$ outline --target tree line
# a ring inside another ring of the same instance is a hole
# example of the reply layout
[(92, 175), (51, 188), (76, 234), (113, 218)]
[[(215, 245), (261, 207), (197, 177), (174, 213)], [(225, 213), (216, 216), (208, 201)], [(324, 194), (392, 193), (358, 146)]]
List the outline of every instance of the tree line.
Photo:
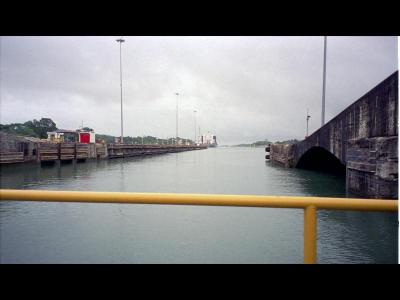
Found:
[[(50, 132), (58, 130), (55, 122), (50, 118), (42, 118), (38, 121), (36, 119), (22, 123), (0, 124), (0, 130), (12, 134), (22, 136), (26, 136), (38, 138), (43, 139), (47, 139), (47, 132)], [(153, 136), (135, 137), (126, 136), (124, 139), (124, 143), (129, 144), (175, 144), (175, 138), (163, 139), (158, 138)], [(105, 142), (106, 143), (115, 143), (115, 136), (96, 133), (96, 140)], [(179, 138), (184, 144), (188, 143), (193, 144), (193, 140)], [(83, 127), (82, 130), (87, 131), (93, 131), (93, 129), (88, 127)]]
[(47, 132), (54, 131), (58, 129), (55, 122), (49, 118), (41, 118), (39, 121), (35, 119), (31, 121), (29, 121), (22, 123), (0, 124), (0, 130), (4, 131), (8, 133), (16, 135), (34, 137), (38, 138), (43, 139), (47, 138)]
[(265, 139), (265, 140), (253, 142), (254, 143), (247, 144), (243, 143), (243, 144), (234, 145), (234, 147), (260, 147), (265, 146), (271, 144), (294, 144), (300, 142), (296, 139), (286, 140), (282, 141), (278, 141), (272, 142), (267, 139)]

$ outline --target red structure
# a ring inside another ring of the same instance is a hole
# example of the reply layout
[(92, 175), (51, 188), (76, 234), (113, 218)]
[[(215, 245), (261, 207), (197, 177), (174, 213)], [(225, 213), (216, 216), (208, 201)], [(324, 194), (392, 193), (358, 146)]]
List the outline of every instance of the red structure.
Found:
[(80, 137), (80, 142), (83, 143), (90, 143), (90, 133), (86, 132), (81, 132), (79, 133)]

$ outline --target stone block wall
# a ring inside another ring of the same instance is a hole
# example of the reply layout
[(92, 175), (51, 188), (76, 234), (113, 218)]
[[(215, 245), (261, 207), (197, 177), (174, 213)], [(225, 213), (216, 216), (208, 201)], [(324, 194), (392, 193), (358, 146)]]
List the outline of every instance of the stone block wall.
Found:
[(271, 144), (270, 149), (270, 158), (272, 162), (276, 162), (286, 167), (294, 167), (294, 145), (292, 144)]
[(377, 138), (354, 139), (348, 141), (347, 149), (346, 180), (347, 191), (351, 194), (371, 198), (398, 198), (398, 137), (379, 137)]

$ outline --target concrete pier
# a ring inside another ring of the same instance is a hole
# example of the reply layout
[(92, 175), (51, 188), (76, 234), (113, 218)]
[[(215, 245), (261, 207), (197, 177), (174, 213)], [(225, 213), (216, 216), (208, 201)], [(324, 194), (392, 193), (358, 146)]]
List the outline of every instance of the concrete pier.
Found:
[(66, 142), (58, 143), (29, 137), (17, 136), (0, 131), (0, 164), (6, 164), (30, 162), (36, 162), (46, 164), (53, 164), (58, 161), (66, 163), (74, 161), (83, 162), (89, 159), (108, 159), (161, 154), (206, 149), (207, 145), (143, 145), (121, 144), (89, 143)]
[(139, 156), (161, 154), (178, 152), (187, 151), (207, 149), (207, 146), (175, 145), (138, 145), (116, 144), (109, 144), (107, 147), (108, 154), (108, 158), (117, 158)]

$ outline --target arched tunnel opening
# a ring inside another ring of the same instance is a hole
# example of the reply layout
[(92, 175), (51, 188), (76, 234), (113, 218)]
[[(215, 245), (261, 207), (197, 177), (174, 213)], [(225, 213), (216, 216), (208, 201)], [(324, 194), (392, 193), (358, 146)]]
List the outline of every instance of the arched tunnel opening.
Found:
[(302, 155), (295, 168), (319, 171), (336, 175), (345, 176), (346, 172), (346, 168), (344, 164), (335, 156), (331, 153), (325, 149), (321, 147), (312, 147), (306, 152)]

